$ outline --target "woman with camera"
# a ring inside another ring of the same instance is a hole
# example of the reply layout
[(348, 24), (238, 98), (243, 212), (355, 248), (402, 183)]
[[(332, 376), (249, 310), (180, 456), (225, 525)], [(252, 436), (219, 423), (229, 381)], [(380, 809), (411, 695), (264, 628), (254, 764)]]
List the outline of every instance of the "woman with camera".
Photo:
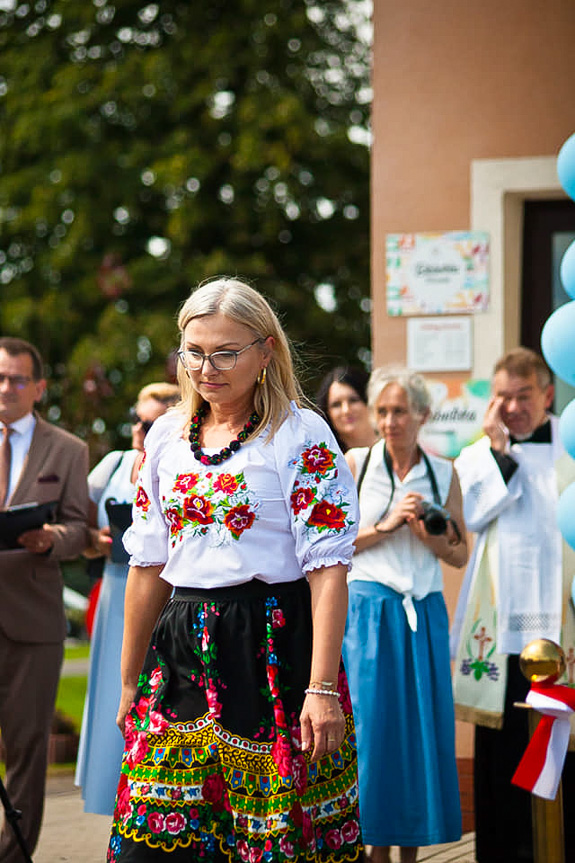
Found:
[(401, 863), (414, 863), (418, 847), (456, 841), (462, 833), (454, 738), (454, 719), (448, 645), (448, 619), (443, 597), (441, 561), (460, 568), (468, 561), (459, 481), (450, 461), (426, 454), (418, 444), (418, 433), (430, 413), (430, 397), (423, 378), (406, 370), (378, 368), (372, 373), (368, 387), (368, 402), (381, 438), (372, 448), (352, 449), (345, 455), (358, 485), (361, 519), (349, 581), (349, 607), (344, 644), (344, 655), (357, 730), (361, 824), (368, 857), (374, 863), (389, 863), (390, 846), (400, 846)]

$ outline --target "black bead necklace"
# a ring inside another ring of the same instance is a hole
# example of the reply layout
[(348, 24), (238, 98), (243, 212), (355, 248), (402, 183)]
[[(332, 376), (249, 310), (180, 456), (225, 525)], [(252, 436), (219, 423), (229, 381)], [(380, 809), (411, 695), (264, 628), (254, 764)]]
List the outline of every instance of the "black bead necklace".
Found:
[(190, 446), (196, 460), (200, 461), (203, 465), (217, 465), (231, 457), (233, 453), (239, 450), (241, 446), (258, 425), (260, 421), (260, 417), (256, 412), (252, 413), (243, 428), (238, 434), (236, 438), (232, 441), (218, 453), (210, 456), (203, 453), (201, 447), (199, 440), (199, 434), (202, 423), (208, 411), (208, 405), (204, 402), (192, 418), (190, 426), (189, 435)]

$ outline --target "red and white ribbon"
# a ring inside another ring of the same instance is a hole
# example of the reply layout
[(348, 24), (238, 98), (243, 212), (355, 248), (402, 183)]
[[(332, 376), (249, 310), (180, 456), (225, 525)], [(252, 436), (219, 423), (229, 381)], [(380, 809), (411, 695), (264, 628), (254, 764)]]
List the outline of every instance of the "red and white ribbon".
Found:
[(575, 690), (563, 685), (533, 683), (526, 700), (534, 709), (543, 714), (520, 763), (512, 779), (512, 783), (540, 797), (551, 800), (555, 800), (568, 747), (570, 732), (570, 717), (575, 711)]

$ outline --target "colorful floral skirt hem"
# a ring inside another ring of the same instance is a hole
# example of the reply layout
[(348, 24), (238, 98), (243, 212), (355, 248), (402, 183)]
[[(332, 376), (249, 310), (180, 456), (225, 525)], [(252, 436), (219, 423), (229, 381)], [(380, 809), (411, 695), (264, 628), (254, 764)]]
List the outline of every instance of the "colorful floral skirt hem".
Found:
[(312, 634), (309, 587), (306, 580), (271, 586), (256, 581), (240, 587), (208, 591), (179, 589), (164, 610), (154, 632), (133, 706), (126, 723), (126, 744), (107, 859), (110, 863), (142, 863), (168, 859), (174, 863), (199, 859), (227, 863), (271, 863), (277, 861), (355, 861), (361, 854), (358, 802), (356, 740), (345, 673), (341, 667), (339, 678), (340, 702), (346, 718), (346, 736), (340, 748), (313, 765), (301, 750), (299, 719), (310, 671)]

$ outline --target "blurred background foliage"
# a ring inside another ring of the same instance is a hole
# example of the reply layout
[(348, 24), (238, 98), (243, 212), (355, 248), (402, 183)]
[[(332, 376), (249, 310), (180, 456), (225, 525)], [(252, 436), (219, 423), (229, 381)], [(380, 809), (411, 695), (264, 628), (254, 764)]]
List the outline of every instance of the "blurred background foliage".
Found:
[(126, 446), (126, 413), (142, 384), (171, 377), (177, 337), (175, 319), (179, 305), (197, 282), (222, 273), (243, 276), (272, 300), (304, 364), (304, 386), (311, 395), (322, 373), (340, 360), (369, 363), (369, 209), (370, 9), (368, 0), (191, 0), (144, 5), (133, 0), (40, 0), (28, 3), (0, 0), (0, 332), (34, 341), (48, 363), (47, 417), (90, 440), (93, 462), (112, 446)]

